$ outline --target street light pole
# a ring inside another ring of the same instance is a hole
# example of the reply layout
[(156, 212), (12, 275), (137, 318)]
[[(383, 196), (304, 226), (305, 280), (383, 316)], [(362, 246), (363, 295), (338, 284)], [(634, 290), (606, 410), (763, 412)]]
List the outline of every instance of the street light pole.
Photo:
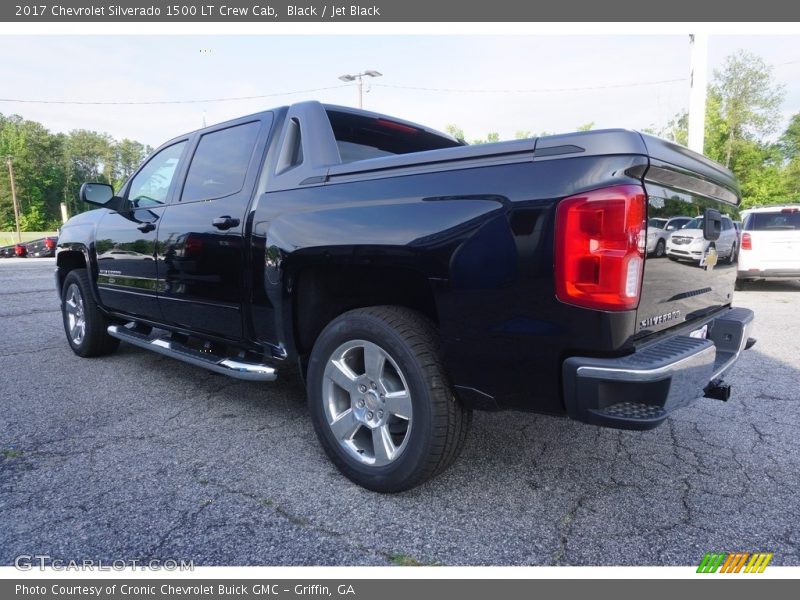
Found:
[(19, 215), (19, 208), (16, 193), (12, 160), (11, 156), (7, 156), (7, 164), (9, 171), (10, 184), (11, 190), (17, 237), (17, 243), (21, 243), (21, 235)]
[(340, 80), (347, 82), (357, 81), (358, 99), (358, 105), (360, 109), (363, 108), (363, 77), (374, 77), (372, 78), (383, 76), (380, 72), (373, 70), (368, 70), (355, 74), (346, 74), (339, 77)]
[(691, 56), (690, 87), (690, 98), (688, 116), (688, 147), (702, 155), (704, 149), (705, 117), (705, 109), (707, 97), (708, 62), (708, 34), (690, 34)]

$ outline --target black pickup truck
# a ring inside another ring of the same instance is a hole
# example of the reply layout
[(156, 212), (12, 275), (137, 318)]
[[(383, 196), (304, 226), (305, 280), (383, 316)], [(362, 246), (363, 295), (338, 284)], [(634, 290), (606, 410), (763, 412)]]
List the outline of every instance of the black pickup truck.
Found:
[[(56, 277), (68, 342), (76, 354), (87, 358), (113, 352), (121, 340), (231, 377), (264, 382), (299, 371), (307, 387), (310, 415), (324, 449), (343, 474), (369, 489), (387, 492), (405, 490), (446, 469), (462, 448), (474, 409), (513, 409), (567, 416), (590, 424), (632, 429), (654, 428), (675, 410), (702, 396), (727, 400), (730, 389), (721, 377), (754, 341), (749, 335), (753, 312), (731, 306), (737, 265), (723, 264), (715, 249), (724, 213), (733, 213), (740, 199), (737, 184), (730, 171), (678, 145), (632, 131), (605, 130), (473, 146), (414, 123), (362, 110), (305, 102), (233, 120), (175, 138), (157, 149), (115, 195), (108, 184), (85, 183), (81, 199), (103, 208), (79, 214), (63, 226), (58, 242)], [(647, 218), (702, 214), (708, 247), (698, 264), (645, 257)]]

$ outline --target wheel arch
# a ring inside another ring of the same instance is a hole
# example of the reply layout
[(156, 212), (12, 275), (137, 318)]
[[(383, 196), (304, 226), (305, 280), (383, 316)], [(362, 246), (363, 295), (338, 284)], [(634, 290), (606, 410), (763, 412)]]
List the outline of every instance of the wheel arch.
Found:
[(90, 267), (91, 264), (88, 249), (83, 245), (75, 244), (71, 244), (67, 247), (59, 248), (56, 257), (56, 270), (57, 290), (60, 300), (64, 281), (68, 273), (76, 269), (85, 268), (89, 273), (91, 291), (95, 301), (99, 303), (99, 296), (96, 289)]
[(428, 276), (417, 269), (401, 266), (336, 264), (306, 266), (294, 275), (292, 311), (293, 315), (291, 324), (295, 349), (301, 359), (310, 353), (317, 338), (328, 323), (349, 310), (384, 305), (402, 306), (420, 313), (438, 326), (439, 320), (433, 287)]

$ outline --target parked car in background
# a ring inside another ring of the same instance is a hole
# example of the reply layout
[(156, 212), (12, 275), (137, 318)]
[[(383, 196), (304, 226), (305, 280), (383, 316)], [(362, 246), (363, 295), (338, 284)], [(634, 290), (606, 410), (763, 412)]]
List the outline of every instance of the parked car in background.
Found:
[(800, 205), (788, 205), (749, 209), (742, 212), (743, 216), (743, 229), (741, 235), (741, 250), (738, 269), (738, 280), (769, 278), (800, 278)]
[(738, 249), (738, 236), (732, 220), (728, 216), (722, 215), (721, 220), (721, 231), (718, 239), (710, 241), (704, 237), (704, 217), (696, 217), (679, 230), (672, 232), (667, 241), (667, 256), (673, 260), (690, 260), (694, 262), (698, 262), (700, 266), (713, 266), (719, 260), (723, 260), (730, 264), (736, 261)]
[(57, 243), (57, 237), (48, 236), (50, 237), (41, 238), (27, 243), (28, 256), (39, 257), (54, 257), (55, 255)]
[(693, 217), (683, 216), (668, 218), (652, 218), (648, 219), (647, 239), (647, 253), (656, 257), (663, 257), (665, 254), (667, 237), (674, 231), (679, 229), (692, 220)]

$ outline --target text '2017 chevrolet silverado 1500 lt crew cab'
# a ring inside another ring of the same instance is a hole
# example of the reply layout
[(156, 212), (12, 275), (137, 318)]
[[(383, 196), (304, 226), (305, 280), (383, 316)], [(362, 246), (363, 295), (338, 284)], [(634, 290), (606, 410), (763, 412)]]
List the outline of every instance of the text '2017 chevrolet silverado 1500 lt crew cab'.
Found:
[[(175, 138), (154, 151), (115, 196), (109, 185), (85, 183), (81, 199), (102, 208), (75, 216), (63, 226), (58, 243), (56, 275), (67, 339), (75, 353), (88, 358), (113, 352), (120, 340), (234, 377), (258, 381), (274, 380), (283, 365), (298, 366), (307, 389), (310, 416), (324, 450), (345, 476), (370, 489), (387, 492), (409, 489), (445, 469), (461, 451), (473, 409), (514, 409), (566, 416), (589, 424), (632, 429), (654, 428), (673, 411), (704, 395), (727, 400), (729, 388), (721, 378), (748, 346), (753, 312), (731, 306), (737, 266), (717, 264), (715, 246), (724, 213), (739, 204), (738, 187), (730, 171), (678, 145), (632, 131), (606, 130), (474, 146), (410, 122), (360, 110), (305, 102), (233, 120)], [(702, 214), (708, 250), (698, 263), (646, 258), (647, 218)]]

